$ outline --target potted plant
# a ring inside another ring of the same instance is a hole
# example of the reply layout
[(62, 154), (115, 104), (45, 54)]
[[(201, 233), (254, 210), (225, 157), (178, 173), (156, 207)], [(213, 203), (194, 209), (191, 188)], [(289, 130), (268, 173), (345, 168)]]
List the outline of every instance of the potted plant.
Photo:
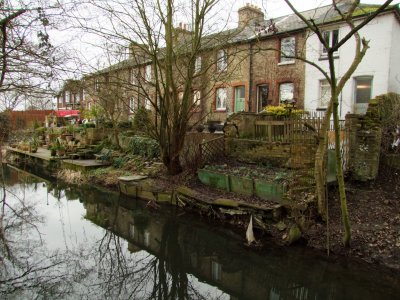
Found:
[(216, 122), (209, 122), (208, 125), (208, 130), (210, 133), (214, 133), (216, 131), (217, 127), (215, 123)]
[(200, 133), (201, 131), (202, 133), (204, 129), (204, 125), (202, 124), (198, 124), (196, 127), (196, 131)]
[(64, 145), (60, 144), (57, 148), (57, 155), (60, 156), (60, 157), (65, 155), (66, 151), (66, 149)]
[(29, 145), (29, 151), (32, 153), (36, 153), (38, 149), (38, 140), (36, 136), (34, 136), (30, 142)]
[(56, 156), (57, 150), (57, 149), (56, 145), (51, 145), (49, 146), (50, 154), (52, 157)]

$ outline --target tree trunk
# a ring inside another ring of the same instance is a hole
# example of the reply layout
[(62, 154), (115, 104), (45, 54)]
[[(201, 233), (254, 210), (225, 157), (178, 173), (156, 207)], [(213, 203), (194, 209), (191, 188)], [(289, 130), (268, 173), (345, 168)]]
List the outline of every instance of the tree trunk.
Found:
[(170, 155), (166, 155), (168, 156), (163, 156), (163, 162), (166, 167), (167, 167), (168, 173), (170, 175), (175, 175), (181, 173), (183, 169), (182, 168), (180, 161), (179, 155), (177, 156), (170, 157)]
[(316, 191), (318, 211), (319, 214), (325, 221), (326, 217), (326, 205), (327, 201), (326, 196), (326, 169), (327, 145), (328, 141), (327, 134), (329, 127), (332, 110), (331, 106), (329, 106), (326, 112), (321, 129), (320, 130), (318, 138), (318, 145), (317, 150), (315, 156), (315, 161), (314, 176), (316, 183)]
[(340, 142), (340, 133), (338, 111), (338, 97), (336, 94), (333, 98), (333, 115), (334, 119), (335, 139), (335, 145), (336, 167), (336, 172), (339, 191), (339, 195), (341, 208), (341, 215), (342, 221), (344, 228), (343, 242), (346, 247), (350, 246), (351, 233), (351, 229), (348, 211), (347, 206), (347, 202), (345, 190), (345, 185), (342, 164), (342, 158), (340, 148), (341, 147)]

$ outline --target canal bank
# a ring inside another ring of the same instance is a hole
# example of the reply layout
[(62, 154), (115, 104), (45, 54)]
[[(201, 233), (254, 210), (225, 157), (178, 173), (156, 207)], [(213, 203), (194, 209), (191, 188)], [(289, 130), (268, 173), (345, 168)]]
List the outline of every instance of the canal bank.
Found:
[[(173, 299), (185, 294), (186, 299), (250, 299), (254, 300), (263, 299), (396, 299), (399, 293), (398, 274), (375, 266), (337, 258), (328, 258), (302, 247), (279, 247), (267, 242), (264, 248), (251, 249), (247, 247), (238, 233), (218, 225), (201, 221), (190, 213), (184, 212), (172, 206), (161, 206), (158, 210), (148, 206), (146, 202), (129, 198), (92, 187), (76, 187), (31, 177), (26, 173), (6, 168), (3, 173), (10, 203), (18, 203), (16, 196), (21, 200), (23, 195), (30, 195), (24, 200), (31, 201), (38, 213), (43, 214), (43, 224), (36, 224), (38, 231), (31, 232), (29, 241), (33, 243), (35, 234), (43, 233), (39, 251), (25, 255), (21, 252), (23, 259), (32, 258), (47, 262), (45, 257), (53, 257), (53, 262), (62, 264), (41, 270), (37, 270), (31, 284), (26, 280), (23, 289), (19, 290), (19, 285), (4, 284), (0, 286), (0, 294), (8, 296), (39, 295), (61, 299)], [(8, 288), (17, 294), (6, 294)], [(52, 254), (57, 251), (57, 257)]]
[[(183, 210), (195, 212), (207, 222), (212, 222), (224, 227), (226, 223), (234, 224), (241, 233), (244, 243), (246, 229), (249, 222), (249, 216), (254, 215), (255, 232), (259, 247), (271, 240), (279, 245), (288, 244), (291, 225), (305, 223), (307, 230), (302, 229), (301, 243), (309, 248), (313, 248), (325, 253), (329, 241), (330, 254), (361, 259), (370, 263), (382, 265), (399, 271), (400, 253), (400, 243), (398, 229), (400, 225), (399, 186), (397, 177), (391, 177), (389, 173), (380, 175), (379, 180), (371, 184), (348, 184), (349, 208), (352, 226), (352, 245), (349, 249), (343, 247), (341, 241), (341, 226), (339, 201), (335, 197), (336, 191), (332, 188), (329, 206), (330, 218), (328, 224), (317, 220), (311, 212), (305, 211), (301, 206), (291, 214), (287, 214), (291, 208), (284, 205), (271, 202), (267, 207), (264, 201), (262, 207), (250, 197), (241, 196), (234, 193), (206, 187), (199, 183), (195, 177), (190, 179), (181, 177), (173, 178), (158, 177), (149, 179), (145, 178), (142, 183), (135, 183), (128, 180), (120, 185), (121, 191), (133, 197), (139, 196), (147, 201), (151, 207), (167, 203), (180, 206)], [(107, 181), (109, 177), (107, 171), (99, 174)], [(88, 183), (101, 182), (86, 178)], [(118, 188), (116, 179), (111, 187)], [(67, 176), (62, 176), (61, 180), (68, 180)], [(181, 182), (187, 184), (182, 187)], [(187, 173), (183, 176), (189, 177)]]

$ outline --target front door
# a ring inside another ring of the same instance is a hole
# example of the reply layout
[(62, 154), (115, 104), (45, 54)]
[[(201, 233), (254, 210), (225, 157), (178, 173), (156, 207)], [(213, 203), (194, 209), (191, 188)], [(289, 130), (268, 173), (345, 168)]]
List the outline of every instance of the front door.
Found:
[(234, 111), (237, 112), (244, 111), (245, 109), (245, 87), (243, 86), (237, 86), (239, 87), (235, 87), (235, 107)]
[(262, 85), (258, 85), (257, 88), (257, 111), (258, 113), (264, 110), (266, 107), (268, 103), (268, 85), (264, 84)]

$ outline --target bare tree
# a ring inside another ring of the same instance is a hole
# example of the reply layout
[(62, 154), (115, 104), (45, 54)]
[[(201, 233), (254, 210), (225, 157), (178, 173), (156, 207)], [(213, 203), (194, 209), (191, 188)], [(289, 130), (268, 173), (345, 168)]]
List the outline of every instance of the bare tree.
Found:
[[(233, 38), (241, 30), (228, 30), (215, 34), (211, 34), (209, 22), (213, 17), (213, 10), (219, 1), (192, 0), (184, 4), (173, 1), (158, 1), (154, 3), (147, 1), (128, 1), (120, 0), (106, 2), (88, 1), (102, 13), (109, 26), (81, 24), (86, 30), (113, 41), (114, 51), (121, 58), (121, 48), (130, 53), (129, 59), (116, 64), (114, 70), (107, 70), (110, 79), (117, 68), (125, 71), (123, 88), (127, 95), (119, 98), (128, 103), (122, 104), (134, 111), (137, 105), (148, 107), (154, 112), (154, 122), (150, 129), (150, 133), (160, 144), (162, 159), (170, 174), (176, 174), (182, 171), (180, 153), (183, 147), (187, 129), (203, 119), (209, 108), (205, 105), (199, 108), (199, 103), (214, 92), (215, 85), (225, 83), (232, 71), (227, 71), (227, 66), (232, 62), (234, 55), (240, 52), (233, 42)], [(196, 122), (191, 122), (197, 111), (203, 109), (202, 117), (197, 117)], [(179, 18), (185, 18), (188, 24), (175, 25)], [(235, 60), (235, 67), (240, 58), (238, 54)], [(215, 71), (216, 63), (220, 71)]]
[[(338, 105), (339, 107), (339, 96), (344, 86), (361, 62), (369, 47), (369, 41), (359, 35), (359, 31), (387, 7), (393, 0), (389, 0), (377, 7), (357, 23), (355, 19), (356, 11), (363, 12), (359, 0), (352, 1), (349, 5), (341, 6), (334, 0), (331, 2), (336, 13), (335, 20), (343, 22), (349, 27), (349, 31), (334, 44), (330, 44), (323, 35), (323, 25), (330, 18), (322, 18), (323, 21), (304, 17), (293, 5), (290, 0), (284, 0), (287, 4), (298, 17), (303, 21), (306, 28), (318, 37), (319, 42), (323, 45), (329, 64), (329, 69), (326, 71), (314, 61), (309, 61), (302, 57), (295, 56), (294, 58), (302, 60), (318, 69), (323, 75), (329, 83), (331, 92), (331, 97), (318, 138), (319, 141), (315, 159), (315, 168), (316, 192), (318, 199), (318, 207), (319, 211), (322, 215), (326, 215), (326, 208), (325, 189), (326, 185), (324, 176), (325, 170), (324, 163), (326, 155), (328, 139), (327, 133), (332, 115), (333, 116), (335, 132), (335, 147), (337, 178), (338, 182), (341, 207), (342, 222), (344, 227), (344, 234), (343, 241), (345, 246), (350, 246), (351, 232), (345, 189), (345, 185), (343, 173), (340, 135)], [(341, 78), (337, 78), (334, 53), (350, 39), (355, 39), (356, 45), (353, 59), (348, 69)]]

